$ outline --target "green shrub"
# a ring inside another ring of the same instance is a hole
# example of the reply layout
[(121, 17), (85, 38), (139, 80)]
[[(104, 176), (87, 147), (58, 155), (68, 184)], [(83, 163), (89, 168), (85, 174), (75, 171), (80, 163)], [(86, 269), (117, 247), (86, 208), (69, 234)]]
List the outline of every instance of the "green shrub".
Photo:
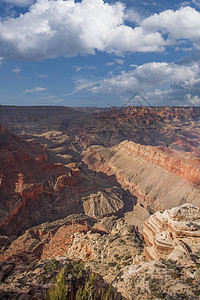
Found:
[(101, 292), (101, 300), (113, 300), (115, 299), (111, 289), (111, 286), (108, 287), (110, 288), (103, 288)]
[(120, 236), (120, 234), (119, 233), (115, 233), (114, 236), (115, 238), (119, 238)]
[(87, 279), (84, 286), (80, 286), (76, 294), (76, 300), (86, 300), (90, 299), (92, 300), (96, 300), (97, 298), (95, 291), (95, 283), (96, 277), (94, 273), (91, 273), (88, 280)]
[(162, 292), (160, 292), (155, 296), (160, 299), (164, 299), (166, 295), (166, 294), (161, 291)]
[(59, 261), (55, 260), (57, 259), (52, 259), (50, 263), (45, 266), (44, 269), (49, 273), (50, 273), (57, 270), (59, 266)]
[(46, 300), (63, 300), (67, 299), (67, 288), (65, 278), (65, 266), (58, 274), (56, 277), (56, 282), (54, 286), (50, 287), (44, 298)]
[[(108, 286), (98, 289), (97, 279), (97, 275), (93, 273), (89, 273), (89, 277), (85, 274), (88, 274), (89, 270), (86, 273), (84, 270), (84, 263), (77, 261), (71, 261), (61, 269), (52, 283), (52, 285), (44, 295), (44, 300), (67, 300), (71, 299), (80, 300), (105, 300), (124, 299), (119, 294), (116, 298), (111, 286)], [(48, 269), (52, 270), (57, 264), (55, 259), (50, 265)], [(112, 265), (116, 264), (115, 262), (111, 262)], [(68, 290), (68, 286), (70, 287)]]
[(185, 283), (189, 285), (192, 285), (193, 281), (193, 279), (188, 277), (188, 278), (185, 279)]
[(131, 264), (131, 262), (130, 261), (126, 261), (121, 264), (124, 266), (126, 266)]
[(109, 238), (111, 239), (107, 242), (111, 243), (116, 239), (112, 238)]
[(79, 288), (76, 294), (76, 300), (89, 300), (87, 299), (94, 300), (110, 300), (114, 299), (113, 296), (114, 298), (113, 294), (111, 290), (111, 286), (107, 288), (105, 288), (105, 287), (99, 290), (98, 291), (95, 287), (95, 285), (97, 281), (96, 275), (93, 273), (91, 273), (88, 280), (86, 280), (85, 285), (81, 287), (81, 285)]
[(91, 273), (88, 280), (87, 279), (84, 285), (79, 287), (76, 294), (76, 300), (89, 300), (87, 299), (94, 300), (113, 300), (117, 299), (119, 300), (123, 300), (124, 298), (119, 295), (118, 295), (116, 299), (114, 292), (113, 294), (112, 287), (110, 286), (105, 287), (98, 289), (97, 286), (98, 277), (93, 273)]
[(196, 289), (198, 290), (194, 290), (192, 291), (195, 296), (200, 296), (200, 289)]
[(172, 277), (172, 278), (176, 279), (180, 277), (180, 274), (178, 270), (171, 270), (170, 274)]
[(67, 265), (66, 266), (66, 272), (69, 278), (69, 279), (74, 280), (78, 280), (84, 277), (84, 263), (79, 261), (74, 261), (76, 262), (71, 262)]
[(152, 292), (152, 293), (159, 292), (161, 291), (159, 291), (161, 283), (159, 279), (155, 278), (151, 278), (147, 281), (149, 282), (149, 287)]

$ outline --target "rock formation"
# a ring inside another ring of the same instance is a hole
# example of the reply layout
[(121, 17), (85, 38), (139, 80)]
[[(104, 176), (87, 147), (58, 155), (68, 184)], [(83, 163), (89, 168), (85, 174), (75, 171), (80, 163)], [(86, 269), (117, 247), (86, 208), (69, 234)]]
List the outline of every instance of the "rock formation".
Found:
[(143, 233), (146, 245), (145, 250), (145, 255), (147, 260), (152, 260), (158, 258), (166, 258), (171, 252), (171, 258), (182, 253), (194, 253), (197, 249), (197, 245), (200, 245), (200, 209), (190, 204), (185, 204), (181, 206), (173, 208), (170, 210), (163, 211), (159, 211), (152, 215), (144, 224), (144, 228)]
[(37, 134), (42, 134), (51, 131), (61, 131), (64, 135), (68, 134), (71, 145), (78, 138), (77, 148), (83, 148), (92, 145), (101, 145), (105, 147), (111, 147), (127, 139), (139, 144), (156, 146), (160, 145), (185, 152), (189, 152), (200, 157), (200, 139), (199, 128), (200, 114), (199, 107), (142, 107), (134, 106), (114, 108), (83, 108), (53, 107), (10, 107), (0, 106), (0, 118), (4, 126), (16, 134), (23, 134), (33, 135), (35, 139)]
[(73, 164), (64, 165), (60, 163), (53, 164), (49, 162), (45, 148), (34, 142), (27, 142), (5, 130), (1, 126), (0, 139), (0, 194), (1, 198), (0, 205), (0, 232), (10, 234), (18, 234), (34, 225), (42, 223), (46, 221), (62, 218), (73, 213), (86, 213), (93, 217), (101, 217), (112, 214), (121, 214), (124, 208), (123, 193), (119, 188), (108, 183), (96, 175), (91, 178), (77, 166)]
[[(20, 263), (28, 264), (32, 261), (37, 261), (41, 259), (51, 259), (57, 256), (61, 256), (65, 255), (68, 248), (72, 245), (73, 239), (73, 235), (78, 232), (79, 233), (83, 232), (87, 233), (91, 229), (95, 222), (95, 220), (85, 215), (72, 215), (63, 219), (52, 222), (49, 222), (39, 225), (27, 230), (24, 234), (17, 238), (13, 241), (11, 237), (5, 244), (5, 239), (9, 238), (5, 236), (1, 236), (2, 243), (0, 245), (1, 249), (0, 254), (0, 260), (11, 260), (17, 261)], [(98, 232), (98, 230), (94, 228), (94, 232)]]
[[(20, 263), (28, 266), (33, 261), (37, 262), (41, 260), (50, 259), (61, 256), (76, 260), (83, 260), (88, 267), (102, 276), (110, 283), (117, 274), (120, 268), (131, 264), (135, 255), (139, 253), (143, 249), (142, 236), (135, 230), (134, 226), (130, 226), (122, 219), (115, 217), (105, 217), (97, 223), (97, 220), (84, 215), (71, 215), (63, 219), (52, 222), (49, 222), (39, 225), (27, 230), (24, 234), (15, 239), (9, 238), (5, 236), (1, 236), (0, 251), (0, 261), (11, 261)], [(7, 243), (4, 242), (7, 238)]]
[(181, 206), (173, 208), (165, 211), (157, 212), (150, 217), (145, 223), (143, 233), (146, 245), (144, 251), (145, 262), (142, 257), (137, 256), (132, 265), (123, 268), (113, 281), (113, 286), (117, 288), (120, 293), (128, 299), (170, 299), (199, 299), (200, 293), (199, 285), (200, 279), (200, 274), (199, 270), (200, 262), (200, 209), (190, 204), (185, 204)]
[(183, 156), (183, 154), (173, 150), (167, 150), (161, 147), (155, 147), (139, 145), (128, 141), (124, 141), (115, 147), (109, 148), (105, 148), (101, 146), (93, 146), (87, 151), (84, 154), (83, 160), (87, 164), (89, 168), (98, 172), (105, 173), (110, 176), (114, 176), (124, 189), (129, 189), (131, 193), (137, 197), (145, 206), (150, 205), (154, 210), (163, 209), (167, 209), (186, 202), (190, 202), (198, 206), (200, 205), (200, 191), (199, 187), (200, 177), (200, 163), (198, 158)]
[(200, 185), (200, 159), (194, 158), (186, 158), (179, 152), (161, 147), (161, 146), (156, 147), (146, 146), (125, 141), (120, 144), (120, 146), (127, 154), (131, 156), (132, 154), (137, 156), (147, 161), (162, 167), (170, 172), (175, 174), (193, 183), (193, 184)]
[[(19, 137), (6, 130), (0, 125), (0, 261), (1, 299), (30, 299), (43, 298), (43, 292), (49, 288), (57, 273), (54, 267), (60, 269), (71, 264), (71, 260), (83, 260), (86, 267), (99, 274), (127, 299), (136, 300), (163, 298), (168, 299), (199, 299), (200, 275), (199, 271), (200, 261), (200, 159), (200, 107), (133, 107), (97, 109), (93, 108), (33, 107), (18, 108), (0, 106), (0, 117), (4, 125)], [(144, 238), (139, 231), (142, 227), (146, 245), (144, 250)], [(73, 286), (68, 280), (69, 289)]]
[[(80, 260), (84, 261), (85, 268), (100, 274), (105, 281), (111, 283), (116, 292), (120, 293), (127, 299), (131, 300), (169, 298), (198, 300), (200, 295), (199, 285), (200, 275), (199, 270), (200, 260), (199, 209), (188, 204), (164, 212), (157, 212), (145, 223), (144, 234), (147, 245), (143, 254), (143, 241), (141, 236), (134, 226), (130, 226), (123, 220), (113, 216), (104, 218), (98, 221), (83, 215), (71, 215), (64, 219), (39, 225), (28, 230), (16, 239), (12, 237), (0, 237), (1, 251), (0, 276), (1, 286), (0, 299), (9, 299), (23, 297), (34, 300), (33, 296), (40, 296), (50, 285), (50, 281), (54, 278), (59, 265), (58, 261), (63, 263)], [(172, 244), (174, 248), (169, 251), (168, 243), (162, 234), (165, 230), (173, 240)], [(149, 259), (149, 254), (156, 253), (156, 260), (145, 261), (145, 256)]]
[(114, 146), (125, 140), (133, 141), (136, 143), (155, 146), (160, 145), (174, 149), (192, 153), (196, 156), (200, 156), (200, 143), (199, 124), (200, 116), (199, 107), (190, 107), (186, 108), (180, 107), (133, 107), (113, 108), (96, 113), (86, 116), (69, 125), (70, 132), (72, 132), (77, 136), (78, 136), (83, 145), (87, 146), (92, 145), (100, 145), (106, 147)]

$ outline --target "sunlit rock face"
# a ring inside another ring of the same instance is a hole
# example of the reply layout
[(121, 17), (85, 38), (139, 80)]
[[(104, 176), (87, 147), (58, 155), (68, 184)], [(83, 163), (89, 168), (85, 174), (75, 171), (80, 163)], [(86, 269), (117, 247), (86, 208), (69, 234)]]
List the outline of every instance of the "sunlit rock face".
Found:
[(57, 210), (57, 205), (54, 204), (55, 200), (61, 204), (62, 199), (61, 195), (65, 195), (67, 190), (78, 185), (80, 181), (80, 177), (78, 173), (73, 173), (73, 169), (60, 164), (53, 164), (48, 161), (46, 151), (44, 147), (34, 142), (27, 142), (12, 134), (8, 131), (0, 127), (0, 213), (0, 232), (10, 234), (17, 234), (21, 231), (29, 227), (53, 218), (56, 212), (58, 216), (63, 213)]
[(200, 166), (199, 159), (192, 157), (177, 151), (164, 148), (160, 146), (157, 147), (141, 145), (130, 141), (124, 141), (115, 147), (107, 148), (100, 146), (92, 146), (85, 152), (83, 160), (87, 164), (89, 168), (95, 171), (106, 174), (111, 177), (114, 176), (124, 189), (127, 189), (141, 201), (145, 206), (150, 205), (154, 210), (169, 209), (187, 202), (199, 207), (200, 203), (200, 191), (199, 187), (200, 177)]
[(27, 229), (33, 226), (47, 221), (51, 221), (62, 218), (74, 213), (85, 213), (90, 216), (97, 218), (114, 214), (121, 215), (124, 208), (123, 195), (123, 191), (118, 187), (108, 183), (94, 174), (90, 176), (75, 164), (68, 164), (54, 163), (50, 162), (46, 153), (46, 148), (33, 141), (25, 141), (21, 138), (11, 133), (0, 126), (0, 233), (10, 235), (14, 234), (17, 235), (23, 232)]
[(171, 257), (177, 257), (184, 253), (184, 254), (195, 252), (195, 250), (199, 244), (200, 240), (200, 209), (192, 205), (187, 203), (179, 207), (176, 207), (169, 210), (163, 211), (159, 211), (152, 215), (144, 224), (144, 228), (143, 233), (146, 245), (145, 252), (146, 260), (153, 260), (159, 258), (166, 258), (170, 254)]

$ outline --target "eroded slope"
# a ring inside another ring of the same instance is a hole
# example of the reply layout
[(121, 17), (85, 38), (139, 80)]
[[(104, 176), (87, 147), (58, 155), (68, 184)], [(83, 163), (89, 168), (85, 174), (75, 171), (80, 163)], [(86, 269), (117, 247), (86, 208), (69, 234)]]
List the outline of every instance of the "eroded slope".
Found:
[(70, 214), (75, 213), (86, 213), (91, 216), (97, 218), (112, 214), (121, 214), (124, 208), (124, 195), (122, 189), (112, 184), (108, 183), (97, 175), (91, 173), (74, 163), (65, 165), (58, 163), (51, 163), (48, 158), (45, 148), (34, 142), (27, 142), (5, 130), (1, 126), (0, 137), (0, 193), (1, 197), (0, 202), (0, 213), (1, 217), (0, 226), (0, 232), (10, 234), (18, 234), (34, 225), (42, 223), (49, 220), (54, 220), (65, 217)]
[(145, 206), (150, 205), (154, 210), (163, 209), (167, 209), (188, 202), (198, 206), (200, 205), (200, 192), (199, 187), (200, 177), (199, 160), (191, 156), (184, 158), (181, 153), (166, 150), (161, 147), (154, 147), (144, 146), (127, 141), (124, 141), (117, 146), (110, 148), (106, 148), (99, 146), (92, 146), (89, 150), (85, 152), (83, 159), (86, 164), (92, 169), (99, 172), (105, 173), (110, 176), (114, 174), (118, 181), (124, 189), (129, 189)]

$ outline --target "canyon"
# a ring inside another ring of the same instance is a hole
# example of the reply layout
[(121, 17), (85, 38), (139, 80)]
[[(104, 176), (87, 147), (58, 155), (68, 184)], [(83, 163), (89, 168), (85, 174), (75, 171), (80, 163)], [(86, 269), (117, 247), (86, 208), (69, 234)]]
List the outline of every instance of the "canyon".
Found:
[(92, 170), (96, 170), (109, 176), (114, 176), (124, 189), (128, 189), (145, 207), (149, 207), (154, 210), (165, 209), (180, 205), (186, 202), (192, 203), (198, 206), (200, 205), (200, 191), (199, 187), (200, 177), (200, 162), (198, 158), (189, 155), (185, 155), (174, 150), (169, 150), (162, 147), (156, 147), (140, 145), (129, 141), (124, 141), (117, 146), (109, 148), (105, 148), (101, 146), (92, 146), (84, 153), (83, 160)]
[(190, 204), (185, 204), (180, 207), (173, 208), (169, 210), (157, 212), (150, 217), (145, 223), (143, 232), (145, 241), (145, 248), (142, 234), (134, 226), (130, 226), (123, 218), (113, 217), (105, 217), (99, 221), (84, 215), (71, 215), (64, 219), (39, 225), (28, 230), (22, 235), (7, 244), (1, 240), (1, 258), (0, 269), (1, 287), (0, 294), (2, 299), (15, 297), (19, 299), (34, 299), (35, 294), (42, 300), (47, 289), (51, 287), (51, 281), (60, 270), (59, 265), (67, 267), (71, 261), (83, 261), (85, 270), (93, 271), (104, 281), (100, 285), (111, 284), (116, 300), (120, 294), (125, 299), (150, 299), (176, 297), (176, 299), (199, 299), (200, 292), (199, 287), (200, 274), (199, 270), (200, 262), (200, 235), (199, 231), (200, 225), (200, 210)]
[(12, 132), (19, 135), (27, 137), (27, 135), (36, 138), (38, 134), (46, 133), (52, 131), (57, 131), (68, 136), (70, 143), (78, 141), (79, 146), (83, 148), (92, 145), (100, 145), (106, 147), (110, 147), (125, 140), (129, 140), (144, 145), (161, 146), (192, 153), (196, 156), (200, 156), (199, 132), (200, 122), (200, 107), (156, 107), (134, 106), (115, 107), (105, 108), (47, 107), (28, 107), (0, 106), (0, 119), (3, 125)]
[(34, 142), (25, 141), (6, 130), (1, 125), (0, 140), (0, 153), (1, 159), (0, 172), (1, 180), (0, 191), (1, 195), (0, 212), (1, 216), (0, 229), (1, 233), (5, 232), (12, 235), (17, 235), (21, 232), (30, 227), (50, 220), (61, 218), (73, 213), (86, 213), (93, 217), (102, 217), (111, 214), (119, 214), (123, 211), (124, 203), (122, 199), (126, 198), (125, 194), (116, 186), (111, 185), (97, 175), (92, 176), (79, 167), (75, 164), (64, 165), (60, 163), (51, 163), (48, 158), (45, 148)]
[[(200, 107), (134, 107), (86, 108), (50, 107), (12, 107), (0, 106), (0, 269), (1, 299), (36, 299), (42, 299), (63, 266), (79, 261), (83, 262), (87, 278), (87, 272), (93, 272), (98, 275), (103, 286), (110, 285), (116, 299), (154, 299), (172, 297), (172, 299), (199, 299), (200, 236), (199, 232), (200, 204)], [(46, 269), (50, 264), (58, 266), (50, 274)], [(34, 286), (30, 284), (33, 278)]]

